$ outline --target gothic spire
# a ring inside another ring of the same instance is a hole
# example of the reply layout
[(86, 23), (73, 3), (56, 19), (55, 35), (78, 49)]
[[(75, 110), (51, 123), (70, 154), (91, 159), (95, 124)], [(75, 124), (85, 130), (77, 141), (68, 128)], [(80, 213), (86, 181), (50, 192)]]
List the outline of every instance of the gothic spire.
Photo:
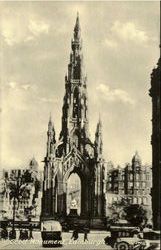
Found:
[(77, 16), (75, 25), (74, 30), (74, 38), (75, 40), (79, 40), (80, 38), (80, 34), (81, 30), (79, 20), (79, 14), (77, 11)]
[[(76, 21), (74, 28), (74, 36), (71, 42), (71, 48), (72, 50), (70, 54), (70, 61), (68, 65), (68, 73), (65, 79), (65, 93), (62, 111), (62, 129), (60, 134), (60, 138), (63, 138), (64, 144), (66, 147), (66, 152), (68, 152), (73, 142), (70, 138), (74, 133), (76, 145), (80, 146), (81, 142), (81, 138), (88, 137), (89, 134), (88, 129), (88, 109), (87, 92), (87, 88), (86, 83), (87, 79), (84, 74), (84, 69), (82, 49), (82, 40), (80, 34), (81, 31), (79, 18), (79, 14), (77, 13)], [(81, 136), (77, 136), (80, 132)], [(66, 144), (69, 142), (69, 145)]]
[(102, 135), (102, 124), (100, 116), (100, 113), (99, 116), (99, 122), (98, 120), (95, 136), (95, 142), (96, 150), (98, 155), (102, 155), (103, 148)]
[(100, 113), (99, 114), (99, 119), (97, 124), (96, 133), (96, 137), (101, 136), (102, 136), (102, 123)]
[(52, 125), (51, 111), (50, 113), (48, 125), (48, 129), (51, 130), (52, 130), (53, 123)]
[(99, 112), (99, 119), (98, 124), (101, 134), (102, 132), (102, 125), (101, 116)]

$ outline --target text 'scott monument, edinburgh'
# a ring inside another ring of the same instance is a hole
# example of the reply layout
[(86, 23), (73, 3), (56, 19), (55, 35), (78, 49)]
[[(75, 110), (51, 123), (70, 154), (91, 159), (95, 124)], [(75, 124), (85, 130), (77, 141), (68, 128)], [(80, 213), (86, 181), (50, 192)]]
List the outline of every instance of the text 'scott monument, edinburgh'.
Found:
[(74, 36), (71, 43), (71, 47), (72, 51), (70, 55), (70, 62), (68, 65), (68, 74), (65, 78), (65, 94), (63, 102), (62, 115), (62, 127), (58, 142), (55, 138), (55, 132), (51, 117), (48, 124), (47, 138), (47, 153), (45, 158), (43, 190), (42, 207), (42, 218), (65, 218), (67, 215), (67, 183), (68, 179), (72, 173), (76, 173), (80, 177), (81, 183), (81, 198), (80, 219), (86, 219), (95, 225), (101, 223), (105, 213), (105, 198), (104, 175), (104, 162), (102, 154), (102, 125), (100, 119), (97, 125), (95, 136), (95, 141), (93, 144), (89, 137), (88, 110), (87, 85), (87, 79), (84, 74), (83, 63), (82, 47), (81, 32), (79, 20), (79, 16), (77, 15), (76, 23), (74, 29)]

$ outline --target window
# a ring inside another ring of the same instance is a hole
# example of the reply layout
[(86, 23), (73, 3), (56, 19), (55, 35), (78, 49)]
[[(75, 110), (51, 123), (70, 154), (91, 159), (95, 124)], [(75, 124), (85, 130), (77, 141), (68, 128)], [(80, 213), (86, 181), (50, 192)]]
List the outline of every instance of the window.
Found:
[(120, 194), (124, 194), (124, 190), (120, 190)]
[(129, 187), (131, 188), (133, 186), (133, 182), (129, 182)]
[(146, 205), (147, 203), (147, 198), (145, 197), (143, 197), (143, 204)]
[(130, 174), (129, 179), (130, 180), (132, 181), (133, 180), (133, 176), (134, 175)]
[(144, 182), (142, 182), (142, 187), (145, 188), (146, 187), (146, 183)]
[(120, 182), (119, 186), (122, 187), (123, 187), (123, 182)]
[(132, 204), (132, 199), (133, 198), (129, 197), (129, 203)]
[(74, 91), (73, 98), (73, 117), (76, 118), (78, 114), (78, 106), (79, 92), (78, 88), (76, 87)]
[(137, 195), (139, 194), (139, 191), (138, 190), (134, 190), (134, 194)]
[(78, 63), (74, 68), (74, 79), (79, 79), (80, 77), (80, 67)]
[(117, 201), (117, 197), (113, 197), (112, 200), (112, 202)]
[(136, 174), (136, 180), (139, 180), (139, 174)]
[(135, 196), (133, 199), (133, 204), (137, 204), (137, 198)]
[(117, 176), (119, 174), (116, 172), (114, 172), (114, 176)]
[(140, 184), (139, 186), (139, 182), (136, 182), (135, 185), (135, 187), (139, 188)]
[(141, 204), (142, 202), (142, 198), (140, 197), (138, 197), (138, 204)]

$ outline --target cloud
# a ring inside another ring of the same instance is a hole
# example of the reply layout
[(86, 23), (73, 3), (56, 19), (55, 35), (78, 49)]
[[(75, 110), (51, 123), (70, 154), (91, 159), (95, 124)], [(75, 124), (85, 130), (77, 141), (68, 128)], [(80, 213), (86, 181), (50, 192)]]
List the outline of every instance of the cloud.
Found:
[(104, 41), (104, 45), (110, 48), (117, 48), (117, 46), (118, 46), (116, 41), (108, 39), (105, 39)]
[(127, 92), (121, 89), (117, 89), (111, 90), (108, 85), (103, 84), (101, 84), (96, 88), (99, 93), (100, 93), (102, 97), (106, 98), (107, 101), (118, 101), (118, 100), (123, 102), (124, 103), (132, 104), (133, 105), (135, 103), (134, 100), (132, 100)]
[(13, 112), (18, 112), (30, 110), (29, 104), (31, 107), (33, 102), (37, 103), (38, 102), (37, 91), (37, 87), (34, 85), (27, 83), (22, 83), (15, 81), (11, 81), (2, 85), (2, 102), (1, 102), (3, 114), (10, 112), (12, 109), (11, 116), (13, 115)]
[(26, 84), (22, 85), (22, 88), (25, 90), (27, 90), (31, 88), (31, 85), (29, 84)]
[(41, 102), (48, 103), (57, 103), (58, 101), (55, 97), (53, 98), (40, 97), (38, 98)]
[(12, 89), (15, 89), (17, 87), (18, 83), (16, 82), (9, 82), (8, 86)]
[(2, 35), (4, 39), (5, 42), (10, 46), (11, 46), (16, 43), (22, 40), (23, 40), (23, 33), (25, 32), (20, 32), (19, 30), (19, 26), (17, 22), (17, 20), (16, 20), (12, 22), (12, 19), (11, 18), (6, 20), (2, 20), (2, 25), (1, 29)]
[(45, 97), (40, 95), (40, 93), (38, 96), (38, 90), (36, 85), (27, 83), (25, 84), (14, 81), (11, 81), (5, 85), (3, 85), (3, 97), (2, 99), (3, 109), (8, 110), (12, 107), (12, 109), (17, 110), (25, 110), (29, 108), (28, 103), (32, 103), (33, 102), (38, 104), (39, 103), (47, 103), (45, 104), (54, 103), (58, 103), (58, 98), (54, 96), (52, 97)]
[[(2, 36), (3, 37), (5, 42), (10, 46), (24, 42), (29, 42), (33, 40), (41, 34), (48, 34), (49, 28), (50, 27), (49, 24), (39, 18), (31, 19), (31, 17), (24, 17), (23, 15), (11, 16), (7, 15), (2, 18), (1, 30)], [(22, 21), (23, 19), (23, 23)]]
[(146, 42), (148, 40), (148, 36), (147, 36), (146, 32), (138, 29), (137, 28), (134, 23), (130, 22), (122, 23), (118, 21), (115, 21), (111, 29), (111, 31), (115, 34), (120, 38), (126, 41), (131, 41), (142, 42)]
[[(48, 33), (49, 29), (49, 24), (45, 23), (44, 21), (36, 20), (30, 20), (29, 25), (28, 27), (30, 31), (34, 36), (38, 36), (38, 35), (43, 33), (46, 34)], [(31, 40), (31, 37), (28, 37), (28, 39), (30, 38)]]
[(27, 84), (21, 84), (17, 82), (13, 81), (12, 81), (8, 83), (7, 86), (9, 89), (16, 90), (21, 90), (19, 89), (24, 90), (26, 91), (30, 89), (35, 89), (35, 85)]

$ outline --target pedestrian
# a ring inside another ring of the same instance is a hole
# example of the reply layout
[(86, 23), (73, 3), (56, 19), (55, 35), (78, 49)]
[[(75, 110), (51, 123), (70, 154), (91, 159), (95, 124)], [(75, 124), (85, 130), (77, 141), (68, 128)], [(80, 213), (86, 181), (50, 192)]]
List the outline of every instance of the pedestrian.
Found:
[(30, 225), (29, 230), (29, 239), (33, 239), (33, 233), (32, 235), (33, 228), (32, 230), (32, 225)]
[(74, 240), (77, 240), (79, 237), (78, 232), (79, 231), (75, 230), (75, 236)]
[(28, 230), (26, 228), (24, 231), (24, 240), (28, 240), (29, 239), (28, 234)]
[(71, 239), (77, 240), (78, 238), (78, 231), (76, 230), (74, 230), (72, 235)]
[(20, 228), (19, 236), (19, 240), (23, 240), (23, 230)]
[(9, 239), (11, 240), (16, 239), (16, 231), (17, 230), (13, 229), (9, 232)]
[(1, 238), (7, 240), (8, 238), (8, 231), (6, 227), (3, 227), (1, 231)]
[(75, 233), (75, 229), (72, 234), (71, 240), (72, 238), (73, 240)]
[(86, 230), (84, 233), (84, 243), (87, 239), (88, 242), (88, 235)]

